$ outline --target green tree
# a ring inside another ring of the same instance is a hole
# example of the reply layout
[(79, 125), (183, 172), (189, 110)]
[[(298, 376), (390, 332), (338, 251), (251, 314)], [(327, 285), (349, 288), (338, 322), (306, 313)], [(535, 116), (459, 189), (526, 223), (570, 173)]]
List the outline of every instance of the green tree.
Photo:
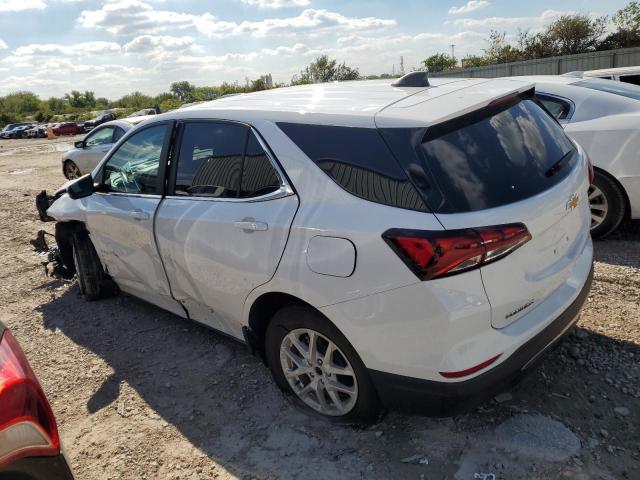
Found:
[(196, 87), (187, 81), (180, 81), (171, 83), (170, 88), (171, 93), (181, 101), (184, 102), (189, 102), (193, 101), (193, 93)]
[(322, 55), (314, 60), (297, 75), (292, 78), (292, 85), (308, 84), (313, 83), (322, 83), (334, 81), (354, 80), (361, 78), (358, 69), (347, 66), (344, 62), (338, 65), (336, 59), (331, 59), (326, 55)]
[(455, 68), (457, 64), (457, 60), (453, 57), (444, 53), (439, 53), (429, 57), (422, 61), (422, 64), (431, 72), (439, 72)]
[(612, 20), (617, 30), (609, 35), (602, 41), (598, 47), (600, 50), (632, 47), (640, 45), (640, 5), (635, 1), (629, 3), (627, 6), (619, 10), (613, 15)]
[(575, 15), (564, 15), (553, 22), (546, 28), (546, 32), (556, 46), (558, 54), (562, 55), (582, 53), (595, 50), (606, 28), (607, 20), (606, 16), (593, 18), (583, 14), (577, 14)]

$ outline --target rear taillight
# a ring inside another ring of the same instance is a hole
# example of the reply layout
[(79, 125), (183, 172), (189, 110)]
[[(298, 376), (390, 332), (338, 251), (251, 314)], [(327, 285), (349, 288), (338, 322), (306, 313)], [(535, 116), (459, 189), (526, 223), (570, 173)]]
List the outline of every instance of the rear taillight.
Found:
[(60, 454), (60, 443), (55, 419), (49, 404), (19, 345), (9, 331), (5, 330), (0, 340), (0, 469), (20, 458), (30, 456), (48, 456)]
[(523, 223), (455, 230), (431, 231), (400, 229), (392, 229), (385, 232), (382, 237), (421, 280), (429, 280), (468, 271), (504, 257), (518, 248), (531, 239), (531, 235)]

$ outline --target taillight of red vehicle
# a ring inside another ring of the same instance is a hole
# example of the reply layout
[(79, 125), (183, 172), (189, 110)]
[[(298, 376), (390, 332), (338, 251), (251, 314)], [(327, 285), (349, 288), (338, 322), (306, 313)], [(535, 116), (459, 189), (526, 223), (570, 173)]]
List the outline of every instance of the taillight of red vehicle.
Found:
[(55, 418), (43, 391), (24, 354), (14, 337), (7, 329), (0, 336), (0, 469), (21, 458), (31, 456), (51, 456), (60, 454), (60, 443)]
[(382, 237), (421, 280), (429, 280), (468, 271), (505, 257), (530, 240), (531, 236), (524, 224), (518, 223), (496, 226), (454, 230), (432, 231), (401, 229), (392, 229), (385, 232)]

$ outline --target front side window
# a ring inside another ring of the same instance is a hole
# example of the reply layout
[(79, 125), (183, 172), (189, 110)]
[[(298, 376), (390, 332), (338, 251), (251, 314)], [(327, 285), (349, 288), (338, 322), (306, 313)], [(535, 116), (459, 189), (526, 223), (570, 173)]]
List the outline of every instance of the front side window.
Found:
[(91, 147), (100, 145), (111, 144), (113, 136), (113, 127), (105, 127), (93, 132), (89, 135), (85, 141), (85, 145), (88, 147)]
[(122, 138), (126, 132), (122, 128), (118, 127), (116, 127), (115, 126), (114, 131), (112, 142), (115, 143), (121, 139), (119, 138)]
[(111, 156), (105, 164), (104, 174), (105, 184), (111, 192), (142, 194), (157, 194), (157, 183), (159, 166), (168, 125), (163, 124), (146, 128), (128, 138)]

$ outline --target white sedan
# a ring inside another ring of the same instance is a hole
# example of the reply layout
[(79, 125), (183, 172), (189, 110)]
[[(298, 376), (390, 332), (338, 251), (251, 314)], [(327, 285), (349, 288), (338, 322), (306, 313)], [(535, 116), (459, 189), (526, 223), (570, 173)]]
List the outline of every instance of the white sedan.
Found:
[(563, 126), (566, 133), (586, 150), (595, 168), (595, 179), (589, 190), (592, 220), (591, 230), (594, 237), (600, 237), (612, 233), (625, 218), (640, 219), (640, 87), (620, 82), (564, 76), (528, 76), (514, 78), (535, 82), (537, 96)]

